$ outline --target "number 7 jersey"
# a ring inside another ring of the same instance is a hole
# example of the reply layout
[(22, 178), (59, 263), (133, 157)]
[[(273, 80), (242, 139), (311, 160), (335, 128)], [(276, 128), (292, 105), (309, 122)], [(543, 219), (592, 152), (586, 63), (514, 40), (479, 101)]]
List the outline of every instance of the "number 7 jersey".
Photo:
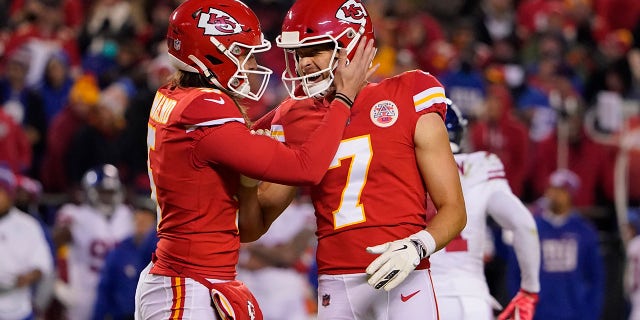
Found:
[[(416, 123), (421, 115), (436, 111), (443, 119), (446, 110), (444, 89), (434, 77), (421, 71), (410, 71), (375, 84), (368, 84), (359, 94), (352, 108), (350, 118), (338, 150), (321, 183), (310, 190), (316, 212), (318, 244), (317, 259), (320, 274), (335, 274), (364, 273), (366, 267), (376, 256), (366, 252), (366, 247), (404, 238), (426, 227), (426, 192), (424, 183), (416, 161), (414, 138)], [(272, 134), (283, 142), (296, 145), (302, 143), (317, 125), (326, 110), (326, 102), (314, 99), (300, 101), (286, 100), (272, 114), (271, 128)], [(426, 268), (426, 260), (419, 268)]]

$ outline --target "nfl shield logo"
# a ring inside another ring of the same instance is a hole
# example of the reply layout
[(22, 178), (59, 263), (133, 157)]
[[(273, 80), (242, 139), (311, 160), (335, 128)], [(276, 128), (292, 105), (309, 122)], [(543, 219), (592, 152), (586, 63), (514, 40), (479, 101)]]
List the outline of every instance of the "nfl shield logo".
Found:
[(327, 307), (330, 303), (330, 295), (328, 294), (324, 294), (322, 297), (322, 306)]
[(174, 39), (173, 45), (175, 50), (179, 51), (181, 47), (181, 41), (177, 39)]

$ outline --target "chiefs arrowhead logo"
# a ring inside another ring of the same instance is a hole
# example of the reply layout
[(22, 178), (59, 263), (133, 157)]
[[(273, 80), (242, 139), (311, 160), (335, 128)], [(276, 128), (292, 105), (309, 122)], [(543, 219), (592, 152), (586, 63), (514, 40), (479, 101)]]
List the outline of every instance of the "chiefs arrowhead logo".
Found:
[(198, 23), (198, 27), (204, 29), (204, 35), (219, 36), (236, 34), (242, 32), (242, 26), (238, 22), (238, 21), (228, 14), (220, 10), (210, 8), (208, 13), (203, 11), (200, 15)]
[(353, 0), (348, 0), (340, 7), (336, 13), (336, 17), (340, 20), (344, 20), (353, 23), (363, 25), (366, 23), (365, 17), (367, 16), (366, 12), (363, 6), (360, 2)]

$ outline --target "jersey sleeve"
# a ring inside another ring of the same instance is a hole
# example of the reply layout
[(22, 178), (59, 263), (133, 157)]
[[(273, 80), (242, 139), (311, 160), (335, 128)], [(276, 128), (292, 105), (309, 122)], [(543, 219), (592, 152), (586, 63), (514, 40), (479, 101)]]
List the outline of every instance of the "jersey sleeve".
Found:
[(296, 185), (307, 185), (319, 183), (326, 171), (337, 149), (349, 115), (349, 109), (340, 102), (334, 101), (322, 121), (303, 145), (293, 148), (269, 137), (253, 135), (243, 125), (231, 123), (226, 125), (206, 128), (203, 137), (197, 143), (194, 155), (196, 163), (201, 165), (209, 163), (225, 165), (249, 177), (283, 184)]
[(491, 194), (487, 202), (487, 211), (492, 218), (504, 229), (513, 232), (514, 238), (513, 246), (520, 270), (521, 288), (530, 292), (540, 292), (539, 274), (538, 276), (541, 260), (539, 239), (535, 222), (532, 215), (524, 205), (511, 191), (506, 181), (502, 179), (500, 180), (489, 180), (486, 187), (491, 188)]
[(220, 91), (215, 89), (200, 89), (186, 98), (190, 100), (181, 114), (180, 122), (191, 130), (197, 127), (203, 127), (220, 125), (229, 122), (236, 122), (245, 123), (245, 119), (235, 101)]
[(407, 74), (407, 79), (409, 82), (409, 88), (412, 88), (411, 91), (416, 112), (420, 115), (433, 112), (438, 113), (444, 121), (446, 112), (446, 99), (444, 87), (442, 85), (435, 77), (428, 73), (420, 70), (415, 70)]

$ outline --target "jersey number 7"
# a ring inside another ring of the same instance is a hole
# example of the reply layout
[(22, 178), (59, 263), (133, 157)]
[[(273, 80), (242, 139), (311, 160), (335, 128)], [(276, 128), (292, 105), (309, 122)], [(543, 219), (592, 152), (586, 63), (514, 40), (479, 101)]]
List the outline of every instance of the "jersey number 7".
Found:
[(330, 166), (329, 170), (337, 168), (342, 165), (342, 160), (351, 159), (350, 165), (346, 179), (346, 183), (341, 195), (340, 202), (337, 209), (333, 211), (334, 219), (334, 229), (338, 229), (347, 226), (363, 222), (366, 220), (365, 211), (361, 202), (361, 195), (366, 182), (369, 169), (373, 155), (373, 151), (369, 134), (348, 139), (342, 141)]

